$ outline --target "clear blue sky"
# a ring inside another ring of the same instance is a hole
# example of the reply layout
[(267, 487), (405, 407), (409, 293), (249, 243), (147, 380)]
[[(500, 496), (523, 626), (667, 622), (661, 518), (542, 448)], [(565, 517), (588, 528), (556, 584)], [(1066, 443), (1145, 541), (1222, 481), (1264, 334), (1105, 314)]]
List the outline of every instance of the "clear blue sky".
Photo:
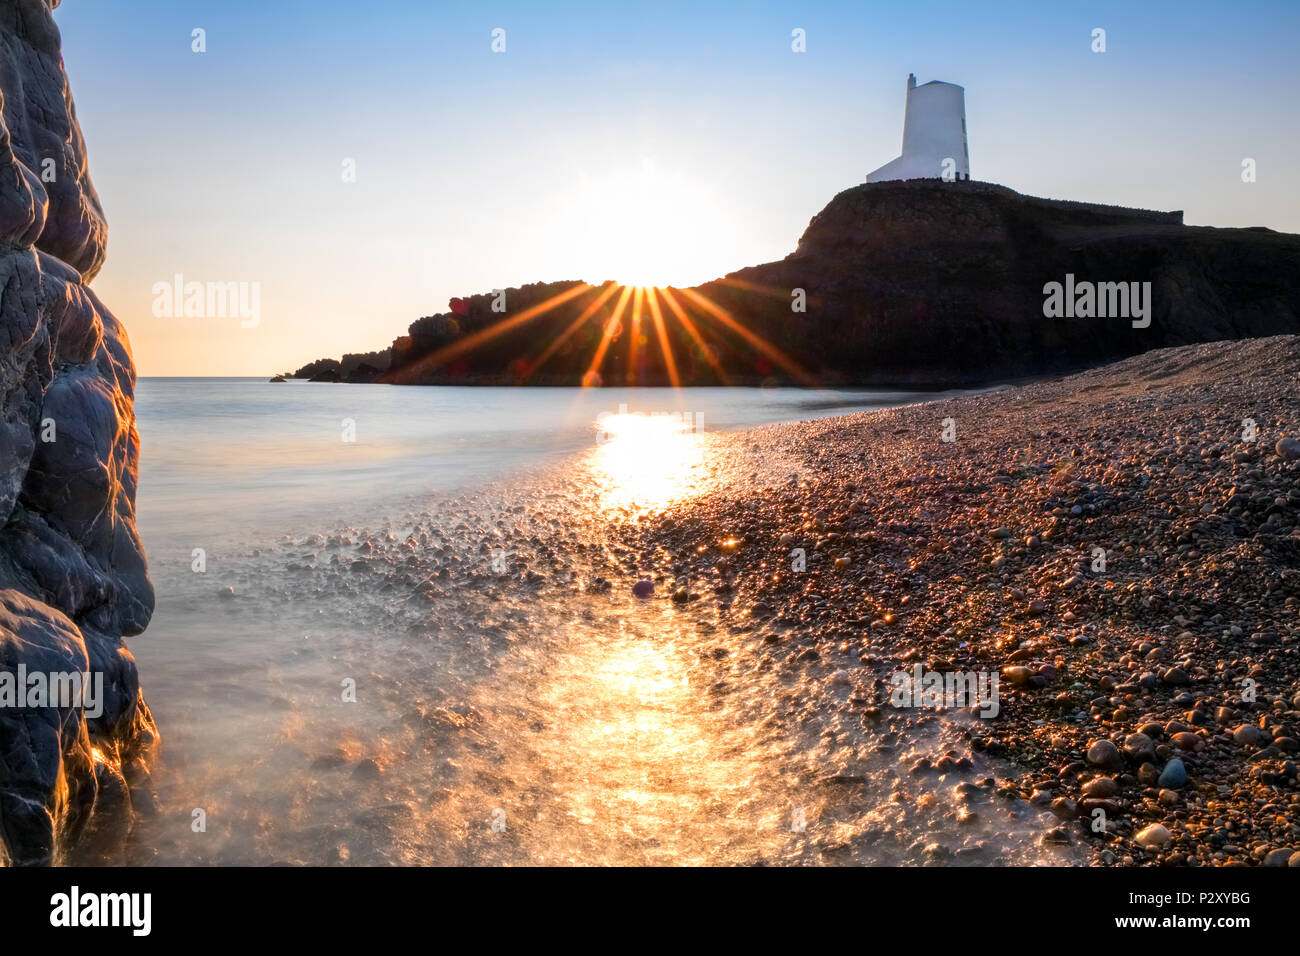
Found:
[[(328, 354), (383, 347), (417, 316), (445, 310), (448, 297), (540, 280), (640, 278), (686, 285), (789, 253), (808, 221), (833, 196), (898, 154), (906, 74), (965, 86), (972, 176), (1037, 195), (1186, 211), (1188, 223), (1300, 230), (1300, 2), (1041, 2), (659, 3), (465, 3), (305, 0), (66, 0), (55, 14), (94, 177), (110, 223), (109, 262), (94, 287), (129, 328), (141, 374), (264, 374)], [(151, 315), (152, 285), (179, 273), (192, 280), (260, 282), (262, 318), (256, 329), (223, 319), (159, 319)], [(1244, 157), (1258, 161), (1258, 182), (1240, 182)], [(206, 30), (207, 53), (191, 53), (191, 30)], [(506, 29), (506, 53), (491, 53), (491, 30)], [(1089, 49), (1095, 27), (1107, 30), (1107, 53)], [(792, 29), (806, 30), (807, 53), (791, 52)], [(356, 160), (357, 182), (341, 182), (346, 158)]]

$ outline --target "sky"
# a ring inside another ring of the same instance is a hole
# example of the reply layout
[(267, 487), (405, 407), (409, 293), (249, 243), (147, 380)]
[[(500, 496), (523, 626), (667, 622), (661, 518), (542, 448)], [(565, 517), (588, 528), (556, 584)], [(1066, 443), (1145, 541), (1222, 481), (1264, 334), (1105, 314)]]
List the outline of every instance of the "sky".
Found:
[[(384, 348), (418, 316), (447, 311), (449, 298), (534, 282), (573, 279), (686, 286), (789, 254), (811, 218), (835, 195), (899, 154), (907, 74), (964, 85), (972, 177), (1039, 196), (1183, 211), (1188, 224), (1300, 230), (1300, 2), (1042, 2), (652, 3), (440, 3), (427, 0), (65, 0), (55, 12), (92, 175), (109, 223), (109, 259), (92, 288), (127, 327), (140, 375), (271, 375), (321, 357)], [(185, 283), (241, 283), (257, 318), (171, 315), (160, 290), (179, 274)], [(1256, 182), (1241, 181), (1246, 158), (1255, 159)], [(1092, 51), (1097, 28), (1105, 31), (1105, 52)], [(794, 30), (803, 30), (806, 51), (792, 50)], [(497, 29), (504, 31), (504, 53), (492, 50)], [(202, 30), (205, 52), (195, 52), (194, 30)]]

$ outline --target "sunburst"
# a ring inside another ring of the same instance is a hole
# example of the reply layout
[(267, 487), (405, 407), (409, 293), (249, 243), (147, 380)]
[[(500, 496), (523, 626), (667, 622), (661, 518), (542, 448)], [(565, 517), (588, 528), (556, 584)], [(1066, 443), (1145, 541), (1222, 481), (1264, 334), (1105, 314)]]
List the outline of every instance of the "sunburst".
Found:
[[(612, 347), (624, 331), (624, 317), (628, 317), (628, 344), (622, 378), (630, 385), (640, 380), (642, 318), (647, 318), (671, 387), (680, 388), (681, 377), (668, 325), (675, 321), (724, 385), (733, 381), (708, 338), (725, 329), (735, 334), (757, 354), (805, 386), (814, 384), (813, 375), (698, 289), (643, 285), (621, 285), (611, 281), (596, 287), (582, 281), (543, 301), (442, 347), (389, 374), (384, 380), (399, 383), (418, 381), (423, 374), (466, 357), (506, 333), (519, 328), (584, 295), (592, 296), (574, 319), (531, 361), (523, 361), (517, 379), (521, 384), (556, 355), (564, 345), (589, 324), (600, 321), (599, 314), (616, 295), (613, 307), (604, 319), (599, 338), (582, 380), (584, 385), (603, 384), (601, 374)], [(726, 284), (752, 291), (745, 282), (723, 280)], [(760, 290), (775, 297), (780, 290)]]

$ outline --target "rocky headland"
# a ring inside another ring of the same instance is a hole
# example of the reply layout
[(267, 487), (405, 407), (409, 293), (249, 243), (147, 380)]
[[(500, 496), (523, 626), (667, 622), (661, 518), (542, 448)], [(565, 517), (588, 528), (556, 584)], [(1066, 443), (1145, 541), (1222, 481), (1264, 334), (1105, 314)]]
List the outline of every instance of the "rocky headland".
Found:
[[(134, 369), (126, 331), (88, 287), (105, 259), (107, 226), (87, 169), (86, 151), (61, 58), (59, 32), (51, 16), (58, 0), (14, 0), (0, 7), (0, 91), (3, 95), (3, 123), (0, 127), (0, 572), (0, 765), (0, 864), (49, 864), (78, 838), (118, 836), (131, 822), (132, 790), (143, 794), (157, 731), (139, 687), (136, 665), (122, 638), (145, 630), (155, 601), (134, 519), (138, 448), (133, 409)], [(34, 677), (74, 674), (103, 682), (93, 701), (35, 694)]]
[[(1184, 226), (1182, 214), (1029, 197), (993, 183), (917, 180), (861, 185), (841, 192), (812, 220), (792, 253), (781, 261), (746, 268), (694, 289), (655, 294), (680, 379), (686, 385), (790, 383), (857, 386), (960, 387), (1071, 371), (1161, 347), (1300, 332), (1300, 236), (1263, 229)], [(313, 361), (294, 374), (312, 380), (409, 384), (582, 385), (612, 316), (620, 315), (597, 370), (602, 385), (670, 385), (648, 299), (625, 302), (607, 286), (571, 281), (536, 284), (453, 300), (447, 312), (419, 318), (388, 350)], [(1046, 285), (1119, 283), (1142, 297), (1143, 316), (1113, 307), (1108, 293), (1108, 314), (1045, 316)], [(629, 368), (631, 330), (638, 304), (642, 317), (635, 364)], [(787, 364), (745, 334), (742, 328), (790, 360)], [(695, 330), (679, 319), (675, 307), (685, 312)]]

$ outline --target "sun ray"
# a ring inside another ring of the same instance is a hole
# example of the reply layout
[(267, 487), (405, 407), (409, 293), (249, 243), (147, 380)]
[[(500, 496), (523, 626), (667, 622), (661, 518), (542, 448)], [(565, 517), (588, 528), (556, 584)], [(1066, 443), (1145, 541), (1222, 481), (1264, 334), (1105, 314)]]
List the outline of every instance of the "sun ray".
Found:
[(627, 385), (637, 385), (637, 364), (640, 339), (640, 331), (644, 301), (646, 290), (644, 286), (637, 285), (634, 290), (632, 312), (632, 319), (626, 376)]
[(725, 310), (696, 290), (687, 288), (680, 291), (698, 306), (736, 333), (754, 348), (803, 384), (815, 388), (815, 381), (809, 373), (779, 350), (742, 325)]
[(702, 335), (693, 321), (681, 306), (668, 288), (662, 288), (660, 291), (665, 301), (679, 322), (691, 337), (706, 360), (710, 365), (721, 382), (725, 385), (731, 385), (730, 378), (715, 355), (712, 347), (706, 343)]
[(521, 378), (521, 382), (527, 379), (530, 374), (541, 366), (588, 320), (621, 288), (613, 281), (608, 281), (599, 296), (583, 310), (557, 338), (553, 340), (534, 362), (529, 365)]
[(623, 285), (622, 291), (614, 311), (606, 322), (601, 341), (586, 374), (583, 378), (584, 384), (592, 373), (597, 373), (612, 340), (614, 332), (620, 324), (622, 315), (632, 294), (632, 287)]
[(414, 363), (383, 377), (381, 381), (409, 380), (430, 369), (439, 367), (471, 351), (481, 345), (521, 325), (594, 288), (583, 282), (553, 296), (542, 302), (496, 324), (486, 327), (420, 358)]
[(671, 345), (668, 340), (663, 317), (658, 301), (655, 288), (651, 287), (646, 290), (646, 295), (654, 326), (671, 384), (674, 389), (680, 388), (680, 382)]
[(716, 280), (717, 283), (745, 291), (778, 299), (788, 303), (791, 299), (791, 290), (787, 288), (781, 288), (766, 286), (734, 277), (724, 277)]

